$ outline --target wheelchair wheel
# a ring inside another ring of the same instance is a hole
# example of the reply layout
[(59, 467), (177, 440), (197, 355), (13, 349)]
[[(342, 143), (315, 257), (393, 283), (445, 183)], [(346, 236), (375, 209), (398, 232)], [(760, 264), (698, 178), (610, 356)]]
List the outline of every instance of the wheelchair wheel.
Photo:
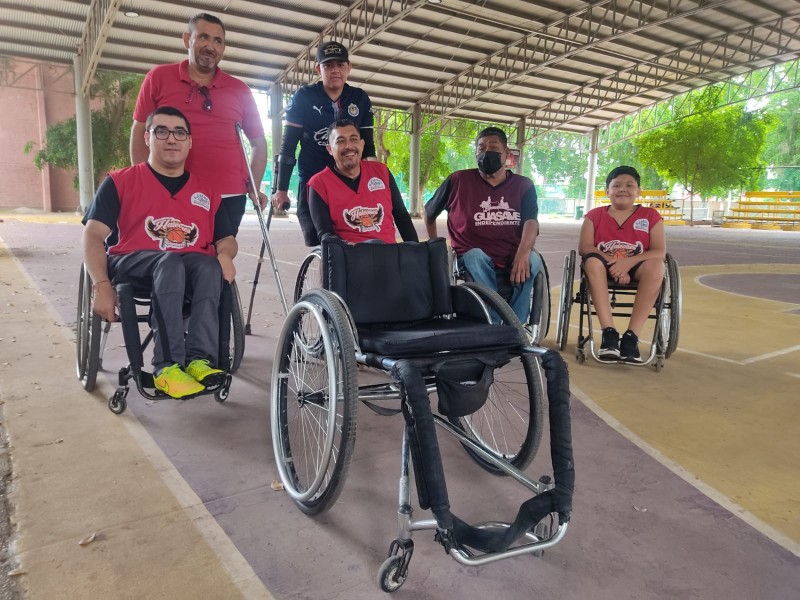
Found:
[(91, 278), (82, 264), (79, 278), (77, 311), (76, 352), (76, 369), (78, 378), (87, 392), (91, 392), (95, 389), (97, 376), (100, 366), (101, 356), (102, 319), (92, 311), (92, 283)]
[[(469, 416), (448, 419), (455, 425), (495, 456), (504, 460), (521, 470), (528, 466), (537, 452), (542, 436), (544, 392), (543, 377), (539, 361), (529, 354), (511, 357), (509, 362), (495, 369), (493, 382), (486, 402), (482, 408)], [(474, 291), (499, 314), (503, 323), (521, 327), (516, 316), (507, 303), (494, 292), (474, 283), (462, 284)], [(466, 451), (482, 467), (491, 473), (502, 474), (501, 470), (478, 455), (465, 446)]]
[(536, 317), (538, 316), (538, 327), (534, 340), (535, 344), (540, 345), (548, 334), (551, 318), (551, 307), (550, 284), (549, 273), (546, 264), (542, 258), (542, 271), (537, 276), (534, 286), (531, 305), (531, 309), (528, 322), (532, 330), (534, 329)]
[(577, 255), (576, 250), (571, 250), (569, 254), (565, 257), (560, 300), (558, 318), (556, 337), (556, 342), (561, 351), (565, 350), (567, 344), (570, 318), (573, 300), (573, 290), (575, 267)]
[(662, 310), (661, 327), (659, 333), (659, 338), (663, 346), (665, 358), (669, 358), (677, 348), (679, 335), (682, 306), (682, 294), (679, 269), (677, 263), (671, 255), (666, 254), (666, 276), (664, 306)]
[(313, 289), (322, 288), (321, 255), (321, 248), (315, 248), (304, 259), (299, 270), (295, 286), (294, 295), (295, 304), (305, 292)]
[[(321, 288), (305, 293), (287, 315), (278, 342), (272, 378), (271, 427), (276, 463), (286, 491), (305, 514), (319, 514), (333, 505), (342, 489), (354, 448), (356, 427), (356, 405), (358, 394), (353, 333), (345, 310), (333, 295)], [(320, 343), (309, 343), (314, 338)]]
[(230, 353), (229, 351), (230, 362), (229, 373), (234, 374), (239, 368), (243, 357), (245, 346), (244, 314), (240, 294), (235, 280), (231, 285), (231, 320)]

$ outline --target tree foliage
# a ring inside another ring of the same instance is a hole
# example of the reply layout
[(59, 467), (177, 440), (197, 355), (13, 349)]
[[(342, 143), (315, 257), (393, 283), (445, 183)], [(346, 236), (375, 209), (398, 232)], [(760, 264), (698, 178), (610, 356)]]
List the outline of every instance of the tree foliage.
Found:
[(767, 180), (767, 172), (763, 173), (759, 185), (760, 189), (774, 188), (783, 191), (800, 190), (800, 90), (791, 92), (776, 94), (769, 99), (767, 109), (776, 121), (772, 130), (768, 133), (763, 153), (763, 160), (773, 166), (779, 166), (770, 170), (773, 176)]
[(772, 118), (758, 111), (748, 112), (743, 103), (715, 109), (721, 89), (712, 85), (704, 91), (694, 107), (694, 112), (670, 124), (636, 138), (634, 144), (638, 150), (640, 161), (653, 167), (669, 184), (680, 183), (692, 196), (699, 194), (706, 196), (751, 184), (763, 165), (761, 153)]
[[(141, 75), (108, 71), (97, 71), (90, 93), (92, 97), (102, 100), (102, 108), (91, 111), (93, 162), (96, 184), (103, 179), (108, 171), (129, 165), (129, 143), (130, 125), (137, 96), (143, 80)], [(45, 134), (45, 145), (34, 153), (34, 162), (40, 170), (47, 164), (54, 167), (66, 169), (77, 169), (78, 163), (76, 117), (71, 118), (47, 127)], [(26, 153), (31, 152), (35, 144), (30, 141), (25, 147)], [(75, 188), (79, 188), (77, 175), (73, 181)]]

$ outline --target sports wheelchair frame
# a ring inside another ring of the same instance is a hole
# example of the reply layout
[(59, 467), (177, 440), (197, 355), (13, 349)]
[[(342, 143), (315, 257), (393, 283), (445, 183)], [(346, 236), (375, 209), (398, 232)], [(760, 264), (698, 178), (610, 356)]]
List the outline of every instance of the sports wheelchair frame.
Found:
[[(138, 324), (148, 323), (150, 303), (149, 295), (133, 288), (129, 283), (116, 284), (120, 307), (120, 320), (129, 364), (118, 371), (118, 388), (108, 400), (108, 408), (117, 415), (126, 411), (129, 382), (133, 380), (140, 394), (147, 399), (156, 400), (170, 398), (155, 388), (152, 373), (144, 371), (143, 353), (154, 337), (150, 330), (142, 341)], [(92, 311), (92, 281), (83, 264), (79, 276), (77, 319), (76, 354), (76, 369), (78, 378), (89, 393), (95, 389), (98, 372), (101, 368), (107, 339), (112, 323), (102, 319)], [(228, 396), (233, 373), (239, 368), (244, 351), (244, 332), (242, 307), (236, 283), (230, 284), (224, 282), (219, 311), (220, 318), (219, 359), (220, 368), (226, 371), (224, 382), (219, 385), (207, 388), (201, 395), (213, 393), (217, 402), (224, 402)], [(140, 312), (137, 307), (148, 309)]]
[[(412, 532), (425, 529), (436, 529), (436, 538), (460, 564), (476, 566), (523, 554), (537, 553), (558, 543), (567, 531), (574, 483), (570, 428), (568, 377), (559, 353), (530, 346), (524, 330), (508, 304), (493, 291), (474, 283), (451, 286), (445, 239), (382, 245), (364, 244), (350, 245), (331, 237), (323, 239), (322, 254), (315, 259), (322, 267), (323, 286), (303, 293), (288, 315), (278, 339), (271, 384), (271, 431), (277, 468), (287, 492), (303, 513), (315, 515), (332, 507), (343, 487), (354, 450), (358, 400), (383, 416), (402, 413), (406, 421), (402, 445), (397, 537), (378, 573), (378, 583), (385, 592), (395, 591), (405, 582), (413, 549)], [(453, 435), (477, 464), (491, 473), (510, 476), (536, 495), (522, 505), (515, 521), (468, 525), (450, 512), (442, 464), (434, 427)], [(537, 452), (542, 432), (544, 396), (542, 368), (547, 376), (554, 481), (547, 475), (535, 482), (522, 472)], [(357, 365), (371, 366), (391, 377), (386, 383), (358, 386)], [(434, 519), (414, 520), (410, 494), (410, 473), (413, 469), (420, 508), (432, 510)], [(503, 325), (490, 325), (489, 306), (502, 316)], [(438, 396), (438, 414), (432, 414), (428, 393)], [(400, 401), (400, 408), (383, 406), (383, 401)]]
[[(562, 351), (566, 349), (569, 332), (570, 316), (573, 302), (579, 303), (579, 329), (576, 356), (579, 363), (585, 362), (587, 343), (589, 353), (595, 360), (605, 363), (622, 363), (637, 366), (653, 366), (656, 371), (661, 371), (665, 361), (677, 350), (680, 326), (682, 300), (680, 274), (677, 263), (669, 253), (666, 255), (664, 277), (661, 290), (649, 318), (655, 321), (652, 341), (649, 354), (646, 359), (639, 362), (628, 362), (621, 360), (601, 360), (595, 351), (592, 317), (595, 313), (587, 280), (582, 268), (578, 292), (573, 296), (577, 252), (572, 250), (565, 258), (556, 337), (556, 342)], [(609, 289), (613, 317), (629, 317), (633, 302), (629, 299), (636, 296), (637, 286), (635, 282), (627, 285), (620, 285), (609, 281)], [(588, 328), (588, 333), (584, 336), (584, 327)]]

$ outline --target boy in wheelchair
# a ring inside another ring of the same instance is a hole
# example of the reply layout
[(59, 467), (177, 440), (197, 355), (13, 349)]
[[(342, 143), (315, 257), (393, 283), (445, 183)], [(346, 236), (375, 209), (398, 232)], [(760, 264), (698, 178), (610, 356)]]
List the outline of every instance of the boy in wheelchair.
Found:
[[(611, 205), (594, 208), (586, 214), (580, 233), (579, 254), (583, 257), (582, 268), (586, 276), (590, 293), (602, 331), (601, 347), (598, 353), (599, 358), (637, 362), (641, 359), (638, 344), (641, 331), (659, 294), (664, 276), (664, 263), (666, 255), (666, 244), (663, 220), (657, 210), (634, 203), (640, 194), (640, 176), (632, 166), (619, 166), (611, 171), (606, 178), (606, 191)], [(637, 290), (628, 326), (621, 338), (614, 324), (609, 294), (609, 286), (634, 286)]]
[[(218, 310), (223, 278), (231, 283), (235, 275), (233, 260), (239, 249), (225, 210), (219, 210), (221, 198), (213, 188), (183, 168), (191, 146), (191, 127), (184, 115), (175, 108), (165, 106), (155, 110), (146, 120), (145, 143), (149, 149), (149, 161), (109, 174), (100, 186), (84, 218), (83, 248), (85, 265), (94, 283), (94, 312), (107, 321), (116, 321), (117, 296), (113, 283), (129, 282), (137, 289), (148, 290), (152, 298), (153, 359), (155, 388), (174, 398), (190, 398), (222, 382), (226, 374), (217, 368), (219, 328)], [(188, 332), (184, 332), (183, 309), (185, 297), (192, 305)]]
[(497, 127), (488, 127), (479, 133), (476, 139), (476, 157), (478, 168), (458, 171), (448, 176), (425, 206), (424, 220), (430, 239), (437, 237), (436, 217), (444, 210), (448, 210), (447, 227), (451, 244), (457, 255), (459, 267), (467, 272), (473, 280), (498, 292), (497, 273), (507, 272), (513, 290), (508, 301), (521, 323), (528, 322), (531, 292), (537, 274), (542, 268), (541, 256), (533, 250), (539, 231), (537, 197), (534, 185), (530, 179), (513, 173), (505, 168), (509, 150), (505, 133)]
[(376, 161), (361, 161), (365, 143), (356, 124), (348, 119), (339, 119), (329, 126), (327, 149), (335, 161), (334, 168), (327, 167), (312, 177), (309, 182), (309, 210), (319, 239), (328, 234), (333, 234), (346, 241), (354, 243), (376, 240), (394, 244), (397, 230), (404, 241), (418, 241), (418, 236), (393, 176), (384, 164)]

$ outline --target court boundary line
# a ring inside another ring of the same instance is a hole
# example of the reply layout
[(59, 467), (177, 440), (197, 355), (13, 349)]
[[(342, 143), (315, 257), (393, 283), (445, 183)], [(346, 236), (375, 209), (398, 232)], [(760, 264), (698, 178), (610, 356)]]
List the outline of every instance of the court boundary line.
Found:
[(596, 415), (610, 427), (677, 476), (732, 514), (739, 518), (760, 533), (795, 556), (800, 557), (800, 544), (785, 534), (733, 501), (724, 494), (702, 480), (687, 469), (668, 457), (662, 452), (651, 445), (601, 407), (578, 387), (572, 384), (571, 393)]

